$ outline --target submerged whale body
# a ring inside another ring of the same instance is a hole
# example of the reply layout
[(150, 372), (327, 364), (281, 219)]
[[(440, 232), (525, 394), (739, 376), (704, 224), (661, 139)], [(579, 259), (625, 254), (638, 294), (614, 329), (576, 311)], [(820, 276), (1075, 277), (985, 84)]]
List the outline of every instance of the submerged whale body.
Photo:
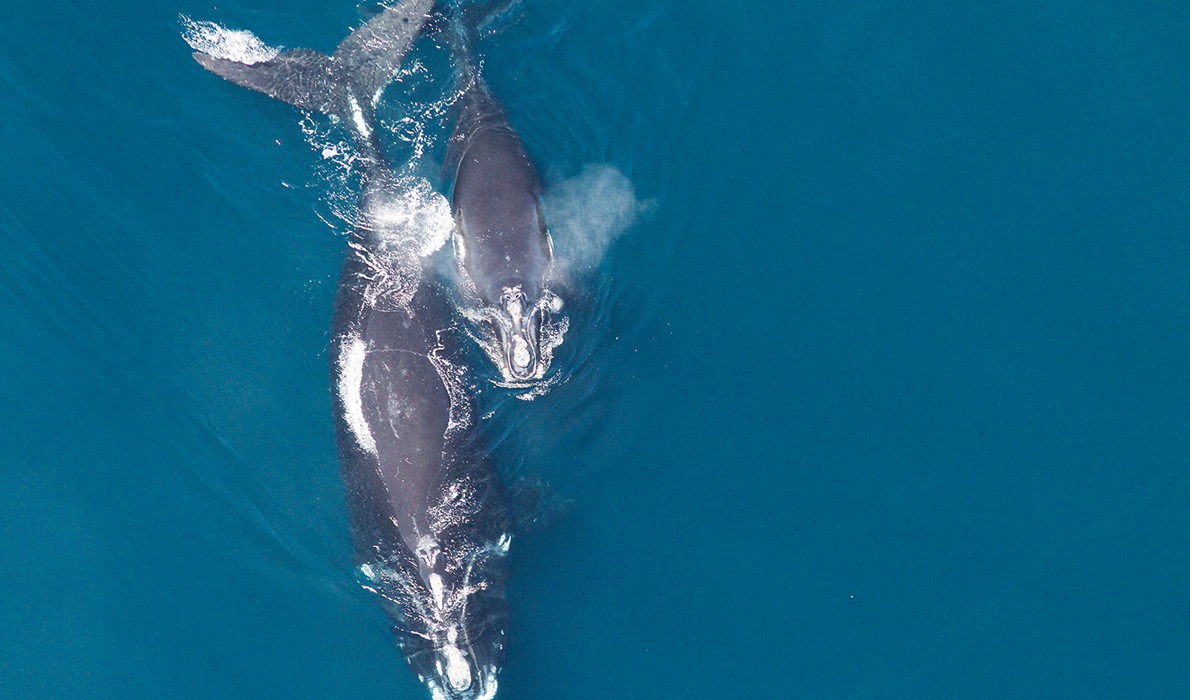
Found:
[(454, 360), (454, 320), (443, 292), (423, 271), (423, 242), (399, 208), (408, 205), (402, 189), (408, 186), (388, 168), (375, 134), (374, 108), (433, 6), (431, 0), (406, 0), (356, 29), (330, 56), (304, 49), (286, 51), (269, 60), (249, 65), (196, 52), (196, 61), (215, 74), (304, 109), (332, 114), (351, 129), (363, 162), (357, 220), (340, 280), (334, 317), (331, 355), (337, 439), (359, 565), (394, 623), (399, 644), (409, 664), (436, 700), (492, 699), (504, 656), (506, 620), (505, 588), (511, 525), (504, 491), (483, 446), (459, 365)]

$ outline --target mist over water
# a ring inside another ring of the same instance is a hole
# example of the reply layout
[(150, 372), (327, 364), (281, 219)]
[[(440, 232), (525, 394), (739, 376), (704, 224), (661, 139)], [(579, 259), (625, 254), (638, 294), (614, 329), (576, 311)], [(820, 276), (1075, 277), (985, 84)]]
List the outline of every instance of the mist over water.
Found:
[(605, 164), (587, 164), (575, 175), (550, 186), (544, 197), (544, 208), (554, 242), (559, 277), (566, 281), (578, 274), (590, 274), (596, 271), (612, 243), (621, 235), (630, 230), (640, 217), (650, 209), (650, 204), (637, 199), (634, 186), (628, 178), (613, 166)]
[[(498, 698), (1175, 698), (1189, 695), (1190, 613), (1181, 594), (1190, 575), (1188, 371), (1190, 124), (1190, 10), (1166, 3), (731, 5), (614, 0), (528, 0), (480, 44), (485, 73), (545, 177), (545, 209), (566, 280), (569, 327), (553, 358), (558, 380), (530, 402), (493, 372), (465, 378), (502, 473), (545, 480), (571, 508), (545, 531), (517, 538), (511, 552), (510, 631)], [(190, 58), (192, 48), (265, 60), (279, 46), (332, 50), (375, 6), (287, 0), (154, 2), (125, 0), (111, 4), (10, 4), (0, 28), (0, 384), (0, 698), (426, 698), (402, 659), (384, 614), (354, 566), (331, 421), (329, 331), (335, 288), (354, 212), (359, 173), (343, 128), (210, 76)], [(431, 250), (432, 274), (453, 275), (442, 164), (452, 99), (450, 58), (438, 37), (425, 36), (379, 108), (386, 150), (415, 197), (393, 213), (423, 217), (418, 257)], [(465, 360), (484, 367), (478, 345)]]

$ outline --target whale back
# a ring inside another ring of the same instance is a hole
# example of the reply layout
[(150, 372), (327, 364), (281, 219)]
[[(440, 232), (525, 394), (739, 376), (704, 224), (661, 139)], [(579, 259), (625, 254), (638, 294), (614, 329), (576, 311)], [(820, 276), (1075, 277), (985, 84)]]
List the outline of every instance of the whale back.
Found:
[(448, 161), (454, 168), (452, 204), (466, 247), (466, 268), (481, 297), (488, 303), (497, 303), (504, 288), (519, 285), (530, 298), (539, 298), (551, 261), (551, 249), (540, 205), (542, 186), (538, 173), (521, 139), (509, 122), (506, 111), (481, 80), (477, 80), (461, 98), (460, 113), (450, 142)]

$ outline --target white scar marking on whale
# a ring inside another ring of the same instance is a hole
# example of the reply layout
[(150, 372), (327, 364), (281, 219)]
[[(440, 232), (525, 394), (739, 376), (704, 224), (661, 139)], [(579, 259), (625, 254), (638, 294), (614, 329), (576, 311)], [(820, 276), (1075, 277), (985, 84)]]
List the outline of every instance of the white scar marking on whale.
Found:
[(364, 117), (363, 112), (356, 98), (353, 95), (349, 97), (349, 104), (351, 108), (353, 120), (359, 132), (366, 138), (370, 138), (372, 132), (367, 122)]
[(343, 344), (338, 361), (339, 374), (338, 381), (340, 398), (343, 403), (345, 416), (348, 426), (361, 448), (373, 455), (378, 454), (376, 443), (364, 417), (361, 390), (363, 369), (367, 348), (365, 343), (359, 336), (353, 336)]

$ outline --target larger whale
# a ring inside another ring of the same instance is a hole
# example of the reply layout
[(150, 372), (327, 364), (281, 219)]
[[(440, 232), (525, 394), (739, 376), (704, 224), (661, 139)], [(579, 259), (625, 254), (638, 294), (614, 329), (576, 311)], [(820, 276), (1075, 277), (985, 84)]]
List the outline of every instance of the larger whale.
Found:
[(390, 170), (377, 138), (374, 109), (432, 8), (432, 0), (406, 0), (356, 29), (330, 56), (304, 49), (286, 51), (265, 62), (246, 64), (196, 52), (195, 59), (214, 74), (304, 109), (334, 115), (351, 130), (363, 161), (357, 219), (340, 279), (333, 322), (331, 358), (337, 440), (358, 559), (367, 587), (380, 595), (398, 633), (397, 640), (411, 668), (437, 700), (477, 700), (493, 698), (504, 657), (506, 618), (505, 588), (511, 527), (506, 496), (483, 446), (454, 350), (453, 313), (442, 291), (423, 268), (422, 246), (407, 217), (408, 185)]
[(399, 643), (411, 667), (437, 700), (493, 698), (504, 655), (507, 610), (504, 596), (512, 525), (505, 493), (474, 426), (475, 416), (452, 357), (451, 306), (435, 283), (420, 284), (407, 305), (386, 303), (375, 287), (376, 267), (364, 250), (349, 254), (342, 273), (333, 326), (337, 439), (361, 568), (396, 624)]

